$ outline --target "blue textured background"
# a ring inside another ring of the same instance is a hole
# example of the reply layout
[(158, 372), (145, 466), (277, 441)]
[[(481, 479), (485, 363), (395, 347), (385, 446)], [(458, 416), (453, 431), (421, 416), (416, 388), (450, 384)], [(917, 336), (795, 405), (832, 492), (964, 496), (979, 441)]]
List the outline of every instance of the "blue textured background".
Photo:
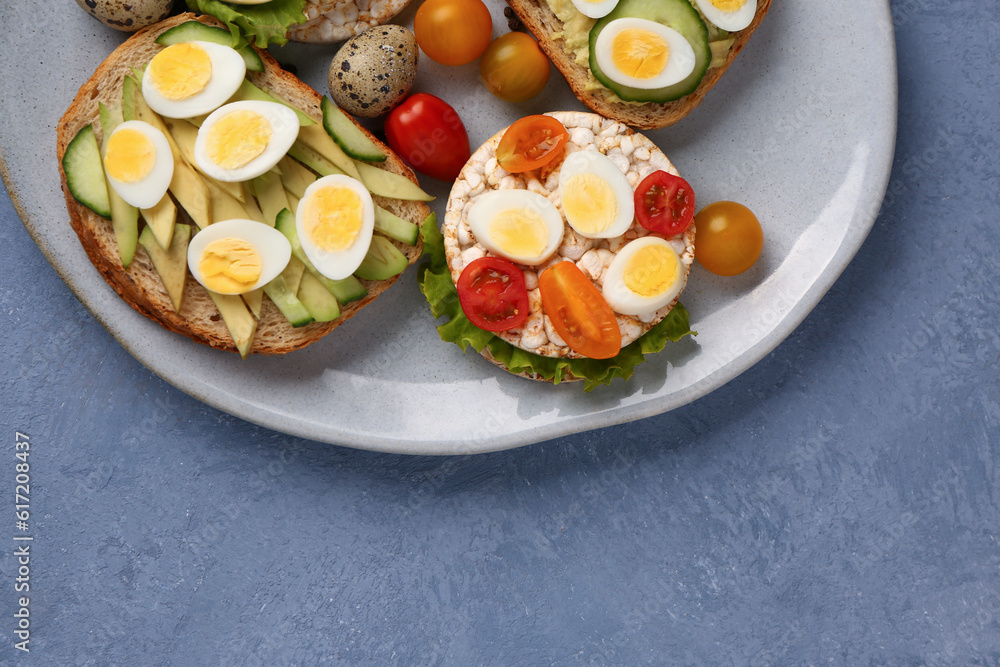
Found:
[[(735, 381), (689, 406), (649, 420), (496, 454), (459, 458), (423, 458), (373, 454), (289, 438), (208, 408), (160, 381), (128, 355), (77, 302), (30, 240), (5, 194), (0, 195), (0, 404), (4, 421), (0, 459), (0, 662), (34, 664), (687, 664), (1000, 665), (1000, 390), (998, 384), (1000, 293), (1000, 7), (994, 0), (895, 1), (901, 107), (897, 153), (885, 206), (855, 261), (799, 329), (773, 353)], [(32, 436), (31, 656), (13, 650), (13, 443), (15, 429)]]

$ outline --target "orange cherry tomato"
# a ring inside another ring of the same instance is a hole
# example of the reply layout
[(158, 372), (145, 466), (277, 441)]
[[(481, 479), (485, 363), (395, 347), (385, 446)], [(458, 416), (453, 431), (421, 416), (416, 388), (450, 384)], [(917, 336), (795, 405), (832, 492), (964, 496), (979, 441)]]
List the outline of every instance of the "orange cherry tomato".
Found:
[(542, 167), (562, 155), (564, 146), (569, 137), (567, 130), (560, 122), (551, 116), (539, 115), (531, 115), (518, 120), (508, 128), (499, 142), (496, 153), (498, 162), (509, 173), (521, 173)]
[(414, 35), (419, 46), (429, 58), (441, 64), (454, 66), (468, 64), (484, 53), (490, 43), (492, 35), (492, 20), (489, 10), (481, 0), (425, 0), (414, 15)]
[(708, 205), (695, 215), (696, 232), (695, 256), (699, 263), (712, 273), (723, 276), (734, 276), (747, 270), (759, 259), (763, 246), (763, 231), (757, 218), (748, 208), (735, 202), (721, 201)]
[(543, 90), (548, 82), (550, 71), (549, 60), (532, 37), (523, 32), (509, 32), (493, 40), (483, 55), (480, 65), (481, 78), (488, 90), (502, 100), (514, 103), (525, 101), (535, 96)]
[(573, 262), (562, 261), (543, 271), (539, 278), (539, 285), (543, 308), (557, 332), (571, 349), (586, 357), (597, 359), (607, 359), (615, 356), (621, 351), (621, 333), (615, 314), (601, 293)]

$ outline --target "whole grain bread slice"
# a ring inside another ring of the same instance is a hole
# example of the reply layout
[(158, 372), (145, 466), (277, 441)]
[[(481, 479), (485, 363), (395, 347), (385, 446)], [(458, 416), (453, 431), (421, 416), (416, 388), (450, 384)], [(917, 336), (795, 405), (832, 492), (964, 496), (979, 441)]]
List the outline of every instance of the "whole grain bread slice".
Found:
[(654, 103), (634, 104), (611, 101), (585, 88), (589, 78), (589, 67), (575, 63), (573, 53), (565, 48), (565, 41), (551, 37), (563, 31), (563, 24), (549, 7), (545, 0), (506, 0), (523, 24), (536, 38), (541, 48), (564, 77), (574, 93), (587, 107), (605, 117), (622, 122), (639, 129), (655, 129), (671, 125), (681, 120), (700, 104), (707, 93), (719, 80), (745, 46), (760, 24), (770, 7), (772, 0), (759, 0), (753, 22), (745, 29), (734, 34), (735, 40), (723, 65), (710, 68), (694, 92), (678, 100), (660, 104)]
[[(71, 224), (90, 260), (112, 288), (136, 310), (170, 330), (216, 348), (237, 352), (231, 336), (208, 292), (189, 273), (184, 288), (183, 307), (176, 312), (159, 276), (141, 244), (127, 270), (123, 267), (110, 221), (99, 216), (75, 200), (69, 190), (61, 162), (68, 144), (80, 129), (98, 119), (98, 102), (116, 106), (121, 98), (123, 80), (133, 67), (145, 65), (161, 48), (154, 41), (161, 32), (186, 21), (197, 20), (210, 25), (222, 25), (210, 17), (185, 13), (176, 16), (137, 32), (107, 57), (81, 89), (57, 125), (57, 152), (62, 186)], [(294, 328), (265, 295), (250, 353), (283, 354), (315, 342), (342, 324), (375, 299), (396, 280), (397, 276), (386, 280), (362, 282), (369, 292), (362, 300), (342, 306), (340, 317), (333, 321)], [(257, 50), (264, 63), (264, 72), (247, 72), (252, 83), (267, 88), (321, 123), (320, 95), (292, 74), (282, 69), (266, 50)], [(429, 208), (423, 203), (374, 197), (376, 204), (413, 223), (419, 224), (429, 215)], [(416, 182), (415, 176), (391, 150), (369, 134), (389, 158), (378, 167), (406, 176)], [(422, 253), (422, 244), (411, 246), (392, 241), (412, 265)]]

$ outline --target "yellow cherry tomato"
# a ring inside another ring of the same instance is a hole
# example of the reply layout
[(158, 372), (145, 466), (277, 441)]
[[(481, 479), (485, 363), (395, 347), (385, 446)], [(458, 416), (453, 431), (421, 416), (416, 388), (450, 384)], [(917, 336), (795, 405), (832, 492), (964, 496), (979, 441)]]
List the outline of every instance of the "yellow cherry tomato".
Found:
[(708, 205), (695, 215), (696, 234), (695, 259), (710, 272), (723, 276), (733, 276), (744, 272), (754, 265), (761, 254), (764, 240), (762, 228), (756, 216), (746, 207), (738, 203), (727, 201), (721, 201)]

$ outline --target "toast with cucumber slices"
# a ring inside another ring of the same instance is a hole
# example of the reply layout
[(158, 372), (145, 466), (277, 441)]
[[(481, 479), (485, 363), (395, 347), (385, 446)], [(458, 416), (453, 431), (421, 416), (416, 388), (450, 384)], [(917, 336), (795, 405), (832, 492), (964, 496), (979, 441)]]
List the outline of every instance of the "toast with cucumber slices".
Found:
[[(377, 298), (423, 251), (417, 228), (430, 214), (427, 195), (420, 188), (412, 171), (388, 148), (330, 102), (280, 66), (266, 51), (245, 47), (238, 52), (245, 67), (235, 93), (224, 102), (255, 100), (292, 107), (299, 122), (293, 145), (265, 172), (242, 181), (207, 173), (197, 151), (201, 127), (212, 122), (210, 114), (188, 116), (154, 111), (144, 95), (144, 71), (155, 55), (170, 45), (187, 42), (230, 44), (231, 34), (211, 17), (180, 14), (136, 33), (104, 60), (80, 90), (57, 125), (57, 156), (71, 225), (93, 265), (117, 293), (136, 310), (171, 330), (210, 346), (241, 353), (282, 354), (316, 342)], [(306, 247), (313, 240), (300, 238), (294, 210), (316, 180), (332, 175), (361, 182), (360, 198), (371, 197), (374, 216), (358, 207), (373, 237), (349, 275), (333, 277)], [(211, 291), (202, 285), (202, 263), (195, 278), (188, 260), (189, 244), (213, 224), (235, 218), (276, 228), (280, 235), (266, 229), (270, 243), (287, 239), (292, 253), (273, 280), (258, 275), (259, 286), (243, 292)], [(128, 203), (114, 181), (122, 174), (107, 156), (112, 131), (134, 120), (155, 127), (168, 141), (172, 173), (168, 172), (166, 192), (155, 205)], [(188, 79), (174, 77), (170, 85), (184, 87)]]
[[(698, 106), (744, 48), (770, 8), (771, 0), (618, 0), (506, 0), (511, 8), (566, 80), (575, 94), (587, 107), (603, 116), (640, 129), (655, 129), (675, 124)], [(641, 35), (631, 46), (617, 37), (621, 28), (633, 29), (631, 35)], [(669, 76), (665, 70), (684, 63), (677, 76)], [(743, 15), (744, 20), (730, 25), (731, 16)], [(670, 41), (679, 36), (680, 42)]]

